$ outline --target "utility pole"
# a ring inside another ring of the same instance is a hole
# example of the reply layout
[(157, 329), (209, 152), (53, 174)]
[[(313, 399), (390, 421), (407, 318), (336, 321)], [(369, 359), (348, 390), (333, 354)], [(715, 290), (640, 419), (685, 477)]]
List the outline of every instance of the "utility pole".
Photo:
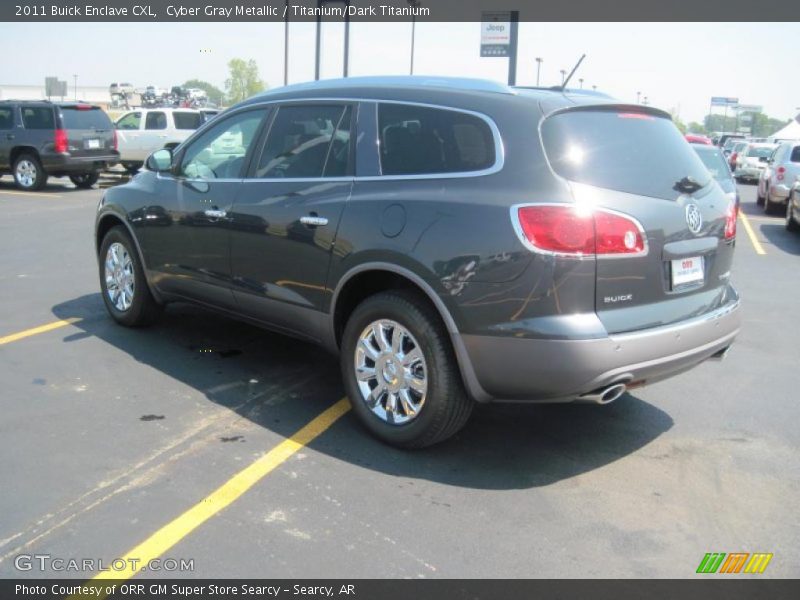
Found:
[(289, 43), (289, 0), (285, 0), (285, 9), (284, 44), (284, 86), (288, 85), (288, 77)]
[(540, 85), (540, 77), (541, 65), (543, 61), (544, 60), (540, 57), (536, 57), (535, 60), (537, 64), (536, 81), (536, 86), (539, 87)]
[(583, 84), (584, 80), (583, 78), (579, 78), (579, 81), (580, 89), (583, 89)]
[[(415, 14), (412, 14), (411, 46), (410, 55), (410, 75), (414, 75), (414, 65), (415, 43), (415, 32), (416, 18)], [(412, 9), (420, 6), (422, 0), (407, 0), (407, 2)]]
[(77, 85), (77, 81), (78, 75), (77, 74), (73, 74), (74, 82), (74, 100), (77, 101), (78, 99)]
[(518, 38), (518, 31), (519, 11), (510, 11), (510, 28), (509, 53), (508, 76), (508, 85), (513, 87), (516, 83), (517, 60)]
[(598, 90), (597, 89), (597, 85), (592, 85), (593, 92), (594, 91)]
[(566, 75), (566, 70), (562, 69), (561, 68), (560, 72), (562, 79), (563, 80), (561, 82), (563, 87), (564, 83)]
[(321, 48), (321, 10), (325, 4), (332, 3), (343, 3), (345, 6), (345, 22), (344, 45), (343, 72), (344, 77), (348, 77), (349, 65), (349, 24), (350, 26), (349, 12), (350, 0), (317, 0), (317, 6), (318, 10), (316, 20), (316, 41), (315, 64), (315, 80), (319, 80), (320, 76)]
[(637, 100), (636, 98), (636, 103), (639, 104), (640, 104), (641, 91), (637, 91), (636, 94)]

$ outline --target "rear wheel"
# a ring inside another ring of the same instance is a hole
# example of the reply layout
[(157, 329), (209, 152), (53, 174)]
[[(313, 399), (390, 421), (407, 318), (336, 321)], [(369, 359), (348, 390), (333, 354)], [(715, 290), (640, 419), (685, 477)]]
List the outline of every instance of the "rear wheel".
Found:
[(787, 230), (794, 232), (800, 231), (800, 225), (795, 219), (793, 209), (793, 205), (792, 198), (791, 195), (787, 202), (786, 214), (785, 221), (785, 225)]
[(23, 153), (15, 161), (13, 167), (13, 173), (16, 184), (19, 188), (28, 191), (33, 191), (41, 189), (46, 184), (48, 177), (41, 164), (37, 156), (33, 154)]
[(131, 327), (146, 325), (154, 321), (161, 312), (161, 308), (152, 296), (146, 282), (143, 268), (133, 241), (128, 233), (123, 227), (118, 225), (109, 230), (102, 242), (100, 251), (99, 274), (103, 300), (110, 315), (120, 324)]
[(96, 184), (99, 178), (99, 172), (90, 172), (88, 173), (78, 174), (69, 176), (70, 179), (75, 186), (82, 189), (87, 189), (91, 188), (95, 184)]
[(758, 186), (756, 193), (756, 204), (761, 207), (764, 203), (765, 198), (764, 197), (760, 192), (760, 186)]
[(776, 203), (771, 201), (771, 196), (769, 188), (767, 188), (765, 197), (764, 202), (764, 212), (767, 214), (771, 214), (775, 212), (777, 207)]
[(127, 163), (123, 165), (126, 171), (131, 175), (135, 175), (140, 169), (142, 165), (138, 163)]
[(371, 433), (388, 444), (406, 448), (420, 448), (443, 441), (461, 429), (471, 414), (473, 402), (466, 394), (447, 332), (434, 310), (416, 294), (399, 291), (381, 292), (365, 300), (356, 308), (347, 323), (342, 337), (341, 368), (346, 390), (355, 414)]

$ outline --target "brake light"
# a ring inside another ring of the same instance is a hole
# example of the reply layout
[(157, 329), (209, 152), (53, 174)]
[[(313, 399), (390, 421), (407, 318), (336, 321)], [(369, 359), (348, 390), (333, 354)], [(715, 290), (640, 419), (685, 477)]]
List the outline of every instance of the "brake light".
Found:
[(653, 116), (644, 113), (632, 112), (627, 113), (617, 113), (618, 118), (633, 119), (650, 120), (654, 120)]
[(738, 156), (738, 153), (734, 152), (732, 152), (730, 158), (730, 162), (735, 164)]
[(739, 208), (736, 202), (734, 201), (729, 204), (726, 213), (724, 235), (725, 239), (731, 239), (735, 237), (737, 224), (738, 212)]
[(78, 104), (74, 107), (78, 110), (82, 110), (80, 111), (87, 110), (92, 110), (94, 106), (87, 104)]
[(516, 218), (519, 224), (519, 232), (527, 244), (537, 251), (562, 255), (581, 256), (601, 256), (645, 253), (646, 245), (643, 230), (640, 224), (632, 218), (621, 214), (600, 209), (592, 211), (582, 211), (570, 205), (535, 205), (517, 207)]
[(114, 151), (118, 150), (118, 139), (116, 131), (116, 129), (112, 129), (112, 147)]
[(779, 181), (783, 181), (786, 170), (786, 168), (782, 166), (777, 168), (776, 171), (776, 179)]
[(68, 141), (66, 131), (62, 129), (55, 130), (54, 146), (55, 152), (60, 153), (66, 153), (68, 150)]

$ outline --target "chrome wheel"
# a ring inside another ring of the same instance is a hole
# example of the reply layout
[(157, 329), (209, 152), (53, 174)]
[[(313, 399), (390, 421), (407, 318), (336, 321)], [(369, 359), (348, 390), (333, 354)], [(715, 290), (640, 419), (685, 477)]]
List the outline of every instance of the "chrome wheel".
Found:
[(15, 174), (17, 183), (23, 187), (29, 188), (34, 186), (37, 176), (37, 170), (36, 166), (31, 160), (23, 159), (17, 163)]
[(106, 292), (109, 299), (116, 309), (122, 312), (127, 311), (131, 306), (133, 301), (135, 288), (135, 277), (133, 263), (130, 255), (123, 244), (116, 242), (109, 246), (105, 259), (105, 274)]
[(421, 348), (412, 334), (404, 327), (395, 321), (383, 319), (372, 323), (363, 330), (356, 345), (354, 367), (356, 379), (362, 399), (370, 410), (381, 420), (390, 424), (401, 425), (409, 422), (418, 416), (425, 402), (428, 386), (426, 363)]

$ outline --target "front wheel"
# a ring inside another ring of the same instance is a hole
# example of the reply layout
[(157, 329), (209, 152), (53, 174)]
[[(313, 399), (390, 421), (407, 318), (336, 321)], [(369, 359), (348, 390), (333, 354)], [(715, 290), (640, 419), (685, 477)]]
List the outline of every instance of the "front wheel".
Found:
[(16, 184), (20, 189), (27, 191), (34, 191), (43, 188), (47, 182), (48, 176), (36, 155), (24, 153), (19, 156), (14, 162), (13, 169), (13, 173)]
[(90, 189), (99, 179), (99, 172), (90, 172), (74, 175), (70, 175), (69, 178), (75, 186), (81, 189)]
[(419, 448), (432, 445), (450, 437), (463, 427), (472, 412), (473, 402), (466, 394), (447, 332), (434, 309), (414, 293), (402, 291), (388, 291), (369, 297), (357, 307), (347, 322), (342, 338), (341, 367), (346, 390), (355, 414), (371, 433), (388, 444), (405, 448)]
[(152, 296), (146, 282), (143, 268), (132, 239), (124, 227), (118, 225), (110, 229), (104, 238), (100, 249), (99, 272), (102, 296), (109, 314), (120, 324), (131, 327), (135, 327), (149, 324), (157, 318), (161, 309)]

